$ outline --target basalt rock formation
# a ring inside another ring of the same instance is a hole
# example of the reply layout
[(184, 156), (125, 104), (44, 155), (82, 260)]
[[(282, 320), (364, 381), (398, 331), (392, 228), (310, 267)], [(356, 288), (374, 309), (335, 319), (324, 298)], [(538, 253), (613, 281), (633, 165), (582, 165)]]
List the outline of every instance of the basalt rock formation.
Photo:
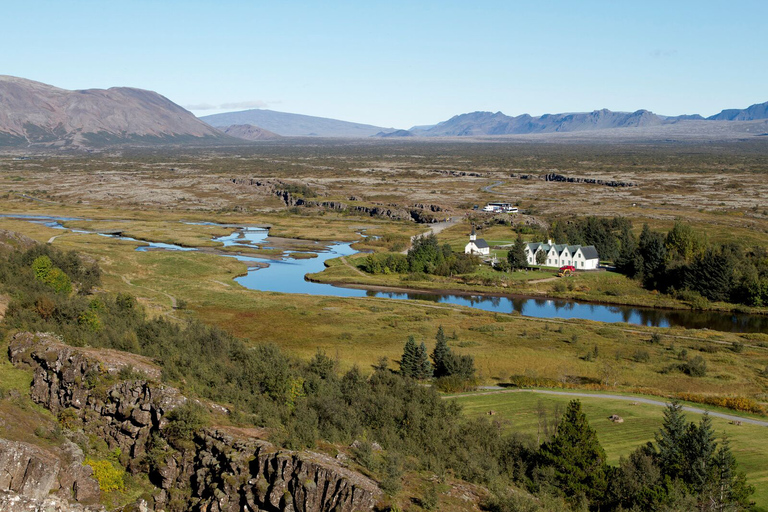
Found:
[(523, 174), (511, 174), (510, 177), (528, 180), (536, 179), (551, 182), (581, 183), (586, 184), (593, 184), (611, 187), (630, 187), (637, 186), (635, 183), (612, 180), (606, 180), (590, 178), (572, 177), (565, 176), (557, 173), (552, 172), (543, 175)]
[[(259, 193), (276, 196), (288, 207), (324, 208), (330, 210), (346, 212), (359, 215), (365, 215), (373, 217), (383, 217), (394, 220), (414, 221), (418, 223), (430, 223), (437, 222), (445, 218), (447, 210), (441, 206), (428, 204), (416, 204), (410, 207), (390, 203), (386, 204), (375, 203), (371, 206), (361, 205), (351, 205), (341, 201), (321, 200), (298, 196), (286, 189), (286, 184), (278, 180), (267, 180), (232, 178), (231, 182), (237, 185), (254, 187)], [(443, 215), (434, 215), (442, 211)]]
[[(119, 448), (127, 457), (127, 468), (135, 473), (149, 467), (149, 479), (159, 488), (154, 501), (157, 509), (163, 509), (172, 503), (175, 508), (216, 512), (249, 510), (256, 511), (327, 511), (348, 512), (372, 509), (381, 492), (375, 482), (342, 466), (332, 458), (317, 453), (280, 450), (269, 443), (230, 428), (206, 428), (196, 432), (189, 446), (164, 451), (149, 464), (146, 456), (152, 440), (164, 435), (168, 413), (188, 400), (177, 389), (158, 383), (160, 371), (145, 358), (109, 350), (82, 349), (67, 346), (48, 334), (19, 333), (14, 336), (9, 347), (9, 357), (14, 364), (31, 366), (35, 371), (31, 391), (32, 399), (56, 413), (64, 411), (85, 430), (103, 438), (111, 448)], [(130, 365), (131, 379), (120, 379), (121, 371)]]

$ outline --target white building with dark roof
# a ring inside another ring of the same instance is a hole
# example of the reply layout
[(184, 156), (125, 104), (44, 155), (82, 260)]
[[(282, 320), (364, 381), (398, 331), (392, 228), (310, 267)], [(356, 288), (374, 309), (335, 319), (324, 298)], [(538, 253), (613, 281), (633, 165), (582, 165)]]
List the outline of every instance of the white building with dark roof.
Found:
[(474, 224), (469, 238), (469, 243), (465, 247), (465, 253), (470, 254), (482, 256), (486, 256), (490, 254), (490, 249), (488, 243), (483, 239), (477, 239)]
[(597, 269), (599, 262), (599, 254), (594, 246), (569, 245), (565, 244), (552, 244), (552, 240), (548, 240), (547, 243), (530, 243), (526, 244), (525, 252), (527, 259), (529, 265), (538, 265), (536, 256), (540, 251), (547, 255), (542, 266), (553, 267), (559, 268), (563, 266), (572, 266), (579, 270), (592, 270)]

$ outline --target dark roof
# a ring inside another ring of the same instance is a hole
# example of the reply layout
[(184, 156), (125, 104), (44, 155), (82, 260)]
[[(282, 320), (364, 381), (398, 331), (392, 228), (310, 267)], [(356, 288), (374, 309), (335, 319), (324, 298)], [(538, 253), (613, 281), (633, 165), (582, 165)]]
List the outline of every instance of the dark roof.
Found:
[(489, 246), (485, 240), (481, 238), (474, 241), (475, 245), (479, 248), (488, 248)]
[(599, 256), (597, 251), (595, 247), (593, 246), (582, 246), (581, 249), (582, 253), (587, 260), (592, 259), (599, 259)]

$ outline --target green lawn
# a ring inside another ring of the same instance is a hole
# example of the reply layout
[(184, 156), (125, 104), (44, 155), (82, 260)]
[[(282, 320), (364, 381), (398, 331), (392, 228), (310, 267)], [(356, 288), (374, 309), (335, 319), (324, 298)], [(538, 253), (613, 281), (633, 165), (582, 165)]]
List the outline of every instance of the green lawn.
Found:
[[(662, 421), (664, 407), (644, 404), (633, 405), (629, 401), (595, 398), (579, 398), (590, 423), (596, 431), (601, 444), (605, 450), (610, 464), (617, 464), (620, 456), (625, 456), (642, 444), (652, 440)], [(570, 398), (566, 396), (557, 396), (526, 392), (485, 395), (465, 395), (452, 398), (463, 406), (465, 414), (472, 416), (486, 416), (491, 409), (498, 414), (492, 417), (504, 421), (507, 429), (529, 434), (536, 438), (539, 424), (537, 409), (545, 410), (549, 419), (553, 418), (557, 406), (563, 412)], [(768, 509), (768, 427), (744, 424), (736, 427), (723, 419), (712, 417), (712, 423), (718, 435), (727, 434), (741, 470), (746, 472), (748, 481), (757, 489), (753, 497), (761, 511)], [(620, 424), (613, 423), (607, 418), (613, 414), (617, 414), (626, 420)], [(685, 413), (689, 421), (698, 421), (702, 415), (691, 413)]]

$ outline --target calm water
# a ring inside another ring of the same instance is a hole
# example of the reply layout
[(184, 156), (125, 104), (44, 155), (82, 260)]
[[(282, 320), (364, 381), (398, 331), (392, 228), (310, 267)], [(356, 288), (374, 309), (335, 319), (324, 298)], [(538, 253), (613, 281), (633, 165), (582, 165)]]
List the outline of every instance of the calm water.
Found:
[[(558, 299), (474, 296), (416, 292), (402, 293), (375, 291), (309, 282), (304, 279), (305, 274), (321, 272), (325, 268), (324, 262), (332, 258), (351, 255), (357, 252), (347, 243), (331, 244), (326, 250), (318, 252), (316, 258), (295, 260), (288, 257), (282, 260), (276, 260), (247, 256), (225, 255), (247, 263), (251, 262), (269, 265), (263, 268), (250, 268), (246, 275), (234, 279), (243, 286), (254, 290), (342, 297), (379, 297), (403, 300), (423, 300), (439, 303), (459, 305), (499, 313), (518, 313), (526, 316), (542, 318), (583, 319), (610, 323), (621, 322), (639, 325), (659, 327), (681, 326), (688, 328), (705, 328), (721, 331), (744, 332), (768, 332), (768, 316), (644, 308), (592, 304)], [(247, 227), (236, 230), (231, 234), (213, 239), (227, 246), (257, 247), (266, 248), (268, 241), (268, 229)], [(143, 244), (136, 251), (159, 250), (194, 251), (198, 249), (169, 244), (143, 241), (128, 237), (103, 234), (111, 237)], [(71, 218), (7, 214), (0, 217), (18, 218), (44, 224), (52, 228), (66, 229), (59, 221), (78, 220)]]

